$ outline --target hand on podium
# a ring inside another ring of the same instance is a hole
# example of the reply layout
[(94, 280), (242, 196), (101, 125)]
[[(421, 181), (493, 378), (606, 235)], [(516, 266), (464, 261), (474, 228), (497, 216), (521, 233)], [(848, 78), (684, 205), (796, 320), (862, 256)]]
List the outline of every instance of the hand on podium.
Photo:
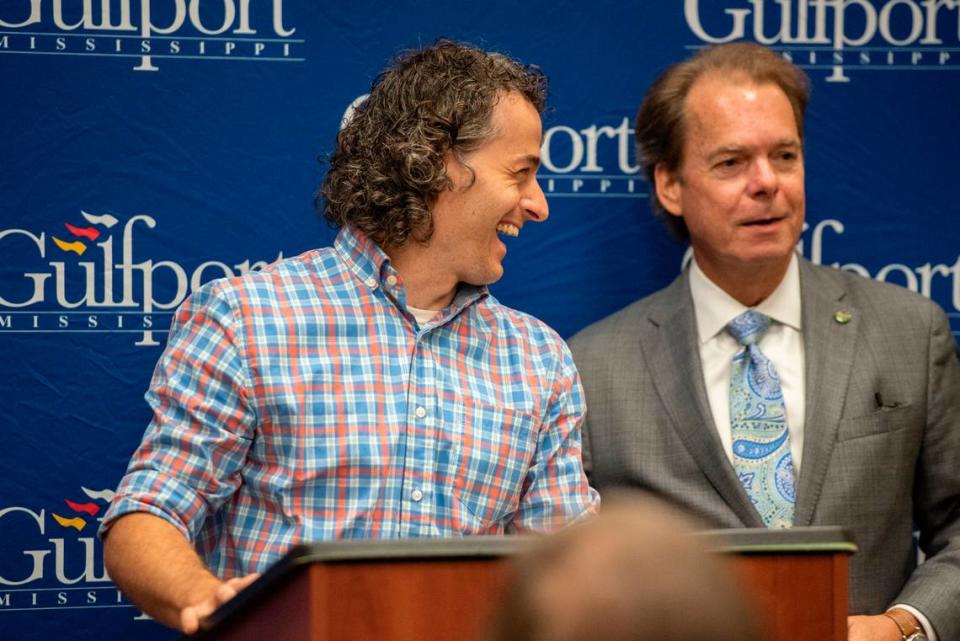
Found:
[(185, 607), (181, 610), (179, 619), (181, 631), (187, 634), (192, 634), (198, 631), (202, 620), (211, 614), (222, 605), (234, 597), (241, 590), (246, 587), (259, 577), (259, 574), (255, 573), (240, 577), (236, 577), (223, 582), (215, 589), (211, 595), (193, 605)]
[(120, 517), (111, 527), (104, 540), (104, 562), (110, 577), (127, 597), (144, 612), (163, 624), (190, 634), (197, 632), (202, 620), (256, 579), (258, 575), (254, 574), (223, 580), (213, 575), (198, 556), (191, 544), (178, 529), (164, 519), (149, 513), (132, 513)]
[(848, 641), (901, 641), (902, 637), (901, 633), (895, 622), (887, 616), (881, 615), (857, 615), (848, 617)]

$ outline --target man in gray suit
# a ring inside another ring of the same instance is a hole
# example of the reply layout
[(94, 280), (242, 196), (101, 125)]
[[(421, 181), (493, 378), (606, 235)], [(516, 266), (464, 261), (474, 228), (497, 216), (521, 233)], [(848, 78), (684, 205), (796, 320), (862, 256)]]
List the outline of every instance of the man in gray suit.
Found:
[[(639, 111), (636, 127), (640, 160), (653, 187), (653, 209), (692, 244), (693, 261), (670, 286), (581, 331), (570, 343), (588, 396), (585, 461), (595, 487), (639, 486), (681, 505), (715, 527), (772, 527), (840, 525), (852, 530), (859, 547), (850, 567), (850, 640), (960, 639), (960, 372), (947, 319), (938, 306), (906, 290), (807, 262), (794, 252), (804, 220), (803, 116), (809, 83), (802, 71), (761, 46), (740, 43), (710, 48), (667, 70), (652, 86)], [(926, 561), (918, 567), (911, 533), (916, 523)]]

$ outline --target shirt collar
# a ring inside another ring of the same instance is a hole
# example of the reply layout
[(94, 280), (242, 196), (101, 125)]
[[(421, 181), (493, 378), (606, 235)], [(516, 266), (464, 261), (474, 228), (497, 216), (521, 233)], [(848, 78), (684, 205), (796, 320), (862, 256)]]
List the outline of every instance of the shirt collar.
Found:
[(369, 286), (372, 282), (379, 286), (382, 279), (389, 275), (383, 273), (384, 268), (389, 266), (389, 258), (381, 248), (361, 231), (349, 225), (345, 225), (340, 230), (334, 242), (334, 247), (351, 270), (360, 280)]
[[(728, 323), (749, 308), (734, 299), (706, 276), (693, 258), (691, 262), (689, 280), (697, 324), (698, 337), (701, 344), (710, 340), (725, 328)], [(753, 308), (777, 322), (800, 331), (802, 329), (799, 269), (797, 255), (793, 253), (785, 275), (775, 290), (763, 301)]]
[[(398, 302), (402, 308), (406, 308), (406, 299), (405, 290), (400, 282), (400, 275), (392, 266), (389, 257), (378, 244), (368, 237), (360, 230), (350, 225), (345, 225), (340, 230), (334, 242), (334, 247), (349, 268), (366, 287), (373, 289), (380, 287)], [(487, 297), (489, 293), (487, 287), (461, 284), (452, 302), (437, 319), (446, 319), (452, 317), (471, 304)]]

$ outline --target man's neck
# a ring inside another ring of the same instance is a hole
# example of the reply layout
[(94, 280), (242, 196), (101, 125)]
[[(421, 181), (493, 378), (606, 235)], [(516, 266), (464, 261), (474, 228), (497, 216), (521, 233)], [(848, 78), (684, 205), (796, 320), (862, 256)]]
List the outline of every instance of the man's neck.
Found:
[(384, 248), (384, 252), (390, 257), (392, 266), (400, 275), (404, 284), (408, 305), (425, 310), (441, 310), (451, 303), (457, 291), (458, 283), (450, 277), (443, 277), (443, 271), (434, 267), (427, 253), (413, 241), (400, 247), (392, 248)]
[(790, 255), (785, 260), (755, 265), (725, 264), (719, 268), (711, 262), (698, 259), (697, 264), (706, 277), (737, 301), (747, 307), (754, 307), (770, 296), (777, 288), (785, 275), (790, 263)]

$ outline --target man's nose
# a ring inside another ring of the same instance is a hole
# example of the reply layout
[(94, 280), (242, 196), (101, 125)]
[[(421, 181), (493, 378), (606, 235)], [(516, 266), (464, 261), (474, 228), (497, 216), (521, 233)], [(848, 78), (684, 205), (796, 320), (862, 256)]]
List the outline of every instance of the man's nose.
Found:
[(750, 181), (749, 186), (750, 194), (755, 197), (772, 196), (778, 191), (779, 177), (775, 169), (769, 159), (764, 156), (755, 160), (752, 164), (749, 177)]
[(520, 203), (520, 207), (525, 216), (535, 222), (545, 222), (549, 216), (549, 207), (543, 191), (537, 180), (533, 180), (531, 186), (521, 198)]

